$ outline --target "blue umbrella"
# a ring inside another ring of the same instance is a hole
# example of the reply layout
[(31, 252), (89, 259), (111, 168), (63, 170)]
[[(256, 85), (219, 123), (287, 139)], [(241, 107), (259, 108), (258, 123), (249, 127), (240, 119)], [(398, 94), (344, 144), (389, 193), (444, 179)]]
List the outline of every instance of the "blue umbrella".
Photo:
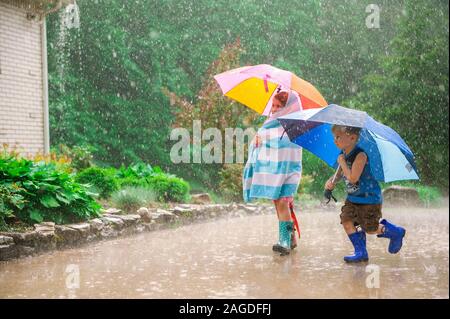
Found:
[(320, 109), (311, 109), (295, 112), (278, 118), (292, 142), (308, 150), (323, 160), (329, 165), (338, 168), (337, 158), (341, 152), (335, 145), (331, 129), (334, 124), (361, 128), (358, 146), (364, 150), (368, 157), (373, 176), (379, 181), (386, 182), (401, 180), (410, 180), (419, 179), (413, 153), (396, 131), (376, 121), (365, 112), (347, 108), (338, 105), (332, 104)]

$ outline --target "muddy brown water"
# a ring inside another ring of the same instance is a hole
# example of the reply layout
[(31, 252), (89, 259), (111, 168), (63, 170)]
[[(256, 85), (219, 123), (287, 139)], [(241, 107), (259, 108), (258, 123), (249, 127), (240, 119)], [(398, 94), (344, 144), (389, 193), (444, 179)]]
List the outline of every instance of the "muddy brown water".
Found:
[(272, 252), (271, 246), (277, 239), (277, 223), (275, 215), (225, 219), (95, 243), (77, 248), (51, 252), (37, 256), (0, 263), (0, 298), (449, 298), (449, 217), (448, 208), (430, 209), (406, 208), (386, 208), (383, 215), (389, 220), (406, 228), (407, 234), (400, 254), (392, 255), (387, 252), (388, 240), (369, 236), (367, 244), (370, 258), (368, 263), (348, 265), (343, 262), (342, 257), (353, 250), (339, 223), (339, 211), (304, 211), (299, 216), (302, 232), (302, 237), (295, 252), (284, 258)]

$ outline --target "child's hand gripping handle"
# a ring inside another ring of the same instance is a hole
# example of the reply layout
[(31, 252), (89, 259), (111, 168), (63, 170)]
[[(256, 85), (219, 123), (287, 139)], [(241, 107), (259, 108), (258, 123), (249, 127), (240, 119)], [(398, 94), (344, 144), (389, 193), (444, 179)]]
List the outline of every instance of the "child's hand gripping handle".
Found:
[(336, 203), (337, 201), (337, 200), (333, 195), (331, 190), (327, 189), (324, 192), (324, 197), (328, 200), (324, 203), (327, 204), (331, 201), (332, 198)]
[[(329, 189), (325, 189), (324, 194), (323, 194), (325, 199), (328, 200), (324, 203), (327, 204), (331, 201), (332, 198), (335, 201), (333, 202), (337, 202), (337, 199), (333, 196), (332, 192), (333, 191)], [(340, 167), (339, 165), (331, 181), (331, 182), (333, 185), (335, 181), (338, 173), (340, 169)]]

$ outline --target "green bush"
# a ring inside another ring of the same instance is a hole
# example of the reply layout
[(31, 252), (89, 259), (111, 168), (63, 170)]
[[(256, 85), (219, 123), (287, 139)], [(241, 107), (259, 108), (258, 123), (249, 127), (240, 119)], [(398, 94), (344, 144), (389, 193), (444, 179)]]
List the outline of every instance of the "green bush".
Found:
[(313, 193), (312, 190), (313, 189), (315, 180), (314, 179), (311, 175), (303, 174), (302, 175), (298, 191), (299, 194), (306, 194), (310, 195)]
[(108, 198), (115, 191), (119, 189), (119, 185), (118, 182), (114, 176), (115, 170), (113, 169), (106, 169), (98, 167), (91, 167), (81, 171), (76, 175), (76, 179), (78, 183), (88, 184), (91, 190), (99, 193), (100, 198)]
[(188, 200), (190, 188), (189, 184), (184, 180), (173, 175), (163, 174), (165, 173), (160, 173), (146, 178), (148, 187), (154, 190), (157, 195), (158, 201), (165, 202), (169, 201), (178, 202), (184, 202)]
[(220, 179), (219, 184), (219, 189), (223, 197), (229, 200), (239, 202), (243, 202), (243, 187), (242, 182), (243, 164), (226, 164), (219, 172)]
[(123, 164), (116, 172), (115, 176), (118, 182), (120, 189), (127, 186), (142, 187), (148, 187), (147, 179), (145, 178), (155, 174), (159, 174), (163, 171), (158, 167), (152, 168), (151, 165), (143, 163), (136, 163), (126, 167)]
[(220, 180), (220, 172), (223, 168), (223, 164), (213, 163), (207, 165), (200, 163), (179, 163), (170, 167), (170, 172), (175, 175), (186, 180), (195, 182), (202, 185), (205, 188), (210, 191), (221, 192), (221, 190), (218, 182), (216, 182)]
[(153, 167), (149, 164), (144, 163), (140, 162), (141, 163), (135, 163), (127, 167), (126, 168), (123, 164), (116, 173), (116, 177), (119, 178), (123, 179), (132, 177), (137, 178), (143, 178), (162, 173), (162, 170), (158, 167)]
[(93, 153), (96, 149), (94, 147), (87, 145), (75, 146), (72, 148), (64, 144), (60, 144), (56, 147), (51, 149), (58, 154), (65, 155), (71, 159), (71, 167), (75, 169), (77, 172), (90, 167), (93, 166)]
[(419, 194), (419, 197), (422, 202), (426, 207), (431, 206), (438, 205), (442, 203), (442, 195), (439, 189), (440, 188), (434, 187), (421, 185), (416, 187), (417, 190)]
[[(318, 198), (321, 198), (323, 194), (325, 182), (335, 173), (334, 169), (330, 167), (323, 161), (310, 152), (303, 148), (303, 159), (302, 164), (303, 170), (302, 175), (307, 179), (305, 181), (301, 181), (300, 187), (300, 191), (311, 195)], [(340, 201), (345, 195), (344, 186), (342, 182), (337, 184), (333, 193)]]
[(152, 167), (151, 165), (143, 163), (135, 163), (128, 167), (122, 166), (117, 171), (115, 175), (121, 188), (129, 186), (134, 187), (147, 188), (152, 190), (155, 192), (157, 200), (162, 202), (166, 201), (183, 202), (188, 200), (188, 198), (190, 187), (186, 181), (173, 175), (163, 173), (159, 167)]
[[(42, 161), (37, 163), (29, 160), (10, 157), (0, 157), (0, 184), (4, 188), (18, 187), (13, 195), (21, 195), (19, 205), (12, 205), (10, 200), (6, 209), (13, 213), (19, 220), (31, 224), (36, 222), (51, 221), (60, 224), (80, 221), (99, 216), (99, 211), (101, 207), (94, 199), (95, 194), (88, 191), (86, 187), (75, 181), (74, 175), (60, 169), (53, 163), (46, 163)], [(13, 200), (19, 200), (19, 196)]]
[(4, 229), (6, 227), (6, 223), (7, 219), (14, 218), (14, 211), (19, 209), (23, 209), (25, 202), (23, 196), (19, 193), (24, 190), (13, 183), (6, 183), (4, 184), (0, 184), (0, 229)]
[(119, 188), (123, 188), (127, 186), (142, 187), (146, 187), (147, 185), (147, 180), (144, 178), (139, 178), (132, 176), (127, 176), (129, 177), (121, 178), (117, 178), (117, 183), (118, 181)]
[(131, 211), (135, 210), (152, 202), (156, 201), (157, 196), (155, 192), (151, 189), (144, 187), (126, 187), (122, 189), (113, 193), (111, 197), (111, 200), (115, 207), (119, 208), (125, 211)]

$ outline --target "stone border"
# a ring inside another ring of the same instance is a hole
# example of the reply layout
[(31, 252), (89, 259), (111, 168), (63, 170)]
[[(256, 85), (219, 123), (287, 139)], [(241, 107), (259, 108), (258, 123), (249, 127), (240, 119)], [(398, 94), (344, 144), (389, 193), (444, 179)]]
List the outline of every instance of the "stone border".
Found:
[(105, 211), (100, 218), (93, 219), (86, 222), (76, 224), (56, 225), (52, 222), (46, 222), (34, 225), (35, 230), (22, 233), (18, 232), (0, 232), (0, 261), (2, 261), (34, 255), (48, 251), (73, 247), (92, 242), (151, 231), (184, 225), (227, 217), (242, 217), (254, 215), (273, 214), (275, 209), (270, 205), (263, 205), (230, 203), (232, 204), (217, 204), (201, 205), (181, 204), (170, 209), (148, 208), (142, 207), (134, 214), (120, 214), (120, 210), (112, 208)]

